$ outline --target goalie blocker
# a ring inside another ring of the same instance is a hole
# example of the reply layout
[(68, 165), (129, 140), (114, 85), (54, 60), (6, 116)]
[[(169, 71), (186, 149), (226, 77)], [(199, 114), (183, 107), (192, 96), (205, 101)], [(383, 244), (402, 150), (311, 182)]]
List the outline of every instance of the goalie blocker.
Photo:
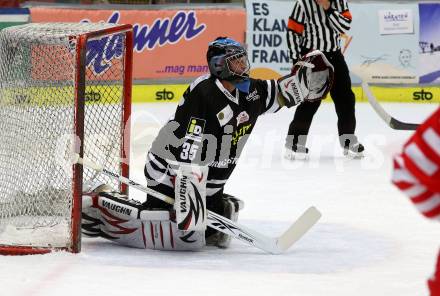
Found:
[[(180, 230), (176, 221), (176, 214), (175, 210), (150, 209), (141, 203), (130, 199), (126, 196), (116, 192), (112, 192), (105, 186), (96, 186), (83, 195), (82, 222), (81, 226), (83, 235), (90, 237), (102, 237), (113, 241), (121, 245), (138, 248), (165, 250), (172, 250), (185, 251), (198, 250), (207, 245), (211, 245), (223, 248), (229, 247), (231, 237), (211, 229), (195, 231)], [(238, 212), (243, 206), (243, 202), (237, 198), (224, 194), (221, 200), (213, 210), (230, 219), (236, 221), (238, 217)]]

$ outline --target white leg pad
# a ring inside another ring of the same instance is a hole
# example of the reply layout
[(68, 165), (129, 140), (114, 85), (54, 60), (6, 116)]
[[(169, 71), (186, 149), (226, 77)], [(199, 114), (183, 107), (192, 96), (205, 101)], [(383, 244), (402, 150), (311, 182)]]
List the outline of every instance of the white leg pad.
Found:
[(177, 172), (175, 186), (175, 199), (174, 208), (176, 212), (176, 221), (179, 230), (186, 231), (205, 231), (207, 226), (206, 192), (206, 183), (208, 171), (208, 167), (193, 165), (180, 164)]
[(151, 249), (168, 250), (198, 250), (205, 246), (205, 236), (204, 231), (195, 231), (185, 232), (178, 230), (175, 221), (171, 220), (169, 211), (163, 210), (144, 210), (139, 203), (126, 199), (122, 199), (112, 196), (112, 193), (106, 193), (99, 195), (83, 195), (83, 210), (82, 231), (84, 235), (95, 237), (102, 237), (113, 241), (119, 244), (130, 247)]

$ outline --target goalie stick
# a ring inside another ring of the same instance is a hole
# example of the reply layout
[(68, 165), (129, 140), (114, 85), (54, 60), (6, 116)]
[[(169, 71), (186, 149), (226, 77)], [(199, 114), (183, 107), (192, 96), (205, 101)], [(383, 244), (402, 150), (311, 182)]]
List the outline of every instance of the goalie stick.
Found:
[(420, 124), (406, 123), (398, 120), (394, 118), (385, 111), (376, 99), (369, 87), (368, 83), (364, 82), (362, 82), (362, 87), (367, 97), (369, 102), (377, 114), (385, 121), (387, 125), (393, 129), (398, 130), (416, 130)]
[[(303, 213), (280, 237), (269, 237), (249, 228), (238, 224), (226, 218), (211, 211), (208, 211), (208, 226), (264, 251), (273, 254), (280, 254), (287, 250), (307, 232), (320, 219), (321, 214), (316, 208), (312, 206)], [(74, 163), (78, 163), (102, 173), (110, 177), (117, 179), (121, 182), (153, 196), (161, 200), (170, 204), (174, 204), (174, 199), (133, 181), (113, 172), (107, 170), (101, 166), (87, 159), (81, 158), (76, 154)]]

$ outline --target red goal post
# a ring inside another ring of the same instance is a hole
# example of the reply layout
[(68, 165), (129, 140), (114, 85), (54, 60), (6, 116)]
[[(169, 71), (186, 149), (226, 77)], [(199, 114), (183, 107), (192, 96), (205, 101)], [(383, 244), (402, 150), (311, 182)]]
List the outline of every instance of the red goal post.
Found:
[(76, 253), (81, 251), (81, 197), (84, 185), (96, 180), (111, 184), (115, 190), (128, 191), (127, 187), (92, 171), (77, 164), (73, 165), (66, 160), (71, 152), (75, 152), (113, 169), (125, 176), (129, 176), (130, 123), (131, 103), (133, 34), (131, 25), (120, 25), (100, 23), (33, 23), (11, 27), (0, 31), (0, 254), (18, 255), (47, 253), (53, 250), (65, 250)]

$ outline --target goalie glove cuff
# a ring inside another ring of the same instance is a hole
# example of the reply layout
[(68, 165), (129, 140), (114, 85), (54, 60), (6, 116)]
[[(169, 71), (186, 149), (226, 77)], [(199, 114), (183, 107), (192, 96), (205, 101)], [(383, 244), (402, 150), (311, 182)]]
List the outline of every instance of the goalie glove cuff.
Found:
[(278, 79), (278, 90), (282, 100), (280, 105), (285, 106), (290, 108), (290, 107), (294, 106), (303, 102), (305, 97), (308, 95), (308, 91), (305, 85), (301, 85), (301, 83), (296, 75), (289, 74)]

